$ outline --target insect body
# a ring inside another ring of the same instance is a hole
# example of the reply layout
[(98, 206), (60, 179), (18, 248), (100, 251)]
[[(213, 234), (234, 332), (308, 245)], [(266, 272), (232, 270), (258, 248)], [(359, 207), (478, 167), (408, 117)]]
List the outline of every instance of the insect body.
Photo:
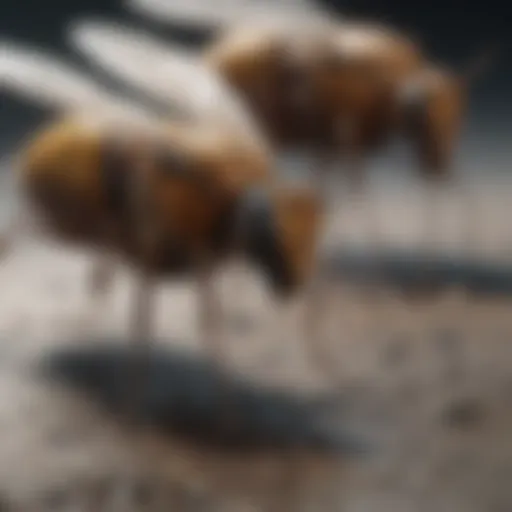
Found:
[[(294, 31), (267, 29), (248, 31), (241, 28), (229, 31), (210, 44), (202, 54), (206, 62), (224, 76), (229, 83), (243, 95), (278, 149), (309, 145), (311, 150), (347, 156), (352, 163), (355, 178), (361, 171), (361, 158), (383, 145), (392, 134), (400, 132), (414, 140), (422, 171), (430, 176), (446, 173), (454, 142), (455, 129), (459, 127), (463, 94), (458, 82), (442, 70), (431, 66), (418, 45), (399, 33), (379, 25), (345, 22), (338, 25), (307, 32), (297, 25)], [(438, 158), (429, 158), (423, 150), (428, 145)]]
[[(347, 162), (348, 177), (358, 193), (362, 192), (365, 157), (381, 147), (394, 135), (405, 136), (417, 158), (420, 173), (437, 187), (449, 178), (466, 103), (467, 76), (460, 77), (432, 64), (416, 42), (395, 30), (382, 25), (352, 21), (307, 23), (295, 20), (289, 23), (248, 23), (227, 27), (195, 57), (208, 68), (247, 105), (261, 131), (266, 135), (274, 151), (300, 151), (312, 158), (318, 186), (325, 191), (327, 172), (340, 157)], [(141, 32), (107, 22), (81, 21), (71, 27), (71, 37), (74, 44), (97, 64), (147, 92), (164, 97), (162, 85), (146, 80), (150, 68), (162, 70), (176, 47), (168, 46)], [(145, 55), (152, 55), (151, 65)]]
[[(454, 184), (455, 160), (471, 84), (488, 64), (489, 55), (485, 52), (477, 56), (464, 73), (457, 74), (431, 61), (419, 44), (397, 31), (381, 25), (344, 20), (339, 24), (308, 30), (296, 23), (294, 30), (273, 27), (229, 28), (210, 43), (202, 53), (203, 59), (243, 96), (277, 150), (307, 151), (317, 178), (317, 184), (326, 192), (327, 173), (340, 158), (346, 162), (346, 173), (350, 183), (359, 195), (363, 190), (365, 160), (398, 135), (405, 140), (411, 151), (418, 174), (426, 181), (427, 201), (425, 242), (429, 249), (435, 243), (437, 224), (435, 219), (440, 187)], [(379, 214), (371, 209), (375, 221), (371, 227), (378, 230), (374, 235), (381, 236)]]
[[(194, 125), (166, 123), (149, 133), (144, 127), (127, 129), (120, 124), (71, 118), (54, 123), (37, 136), (27, 149), (21, 177), (31, 203), (36, 206), (50, 228), (61, 238), (97, 246), (117, 252), (134, 264), (141, 264), (142, 252), (149, 270), (157, 274), (173, 274), (201, 262), (220, 261), (227, 251), (239, 248), (267, 271), (275, 285), (283, 292), (302, 282), (304, 272), (298, 255), (293, 254), (295, 240), (286, 238), (298, 226), (306, 229), (302, 214), (312, 214), (310, 223), (298, 244), (308, 251), (313, 241), (315, 221), (314, 198), (305, 190), (288, 191), (272, 185), (270, 172), (270, 163), (264, 155), (252, 153), (226, 138)], [(137, 234), (137, 201), (143, 201), (152, 241), (143, 248)], [(253, 199), (257, 190), (259, 203)], [(267, 256), (272, 251), (273, 259)]]
[[(188, 114), (178, 120), (170, 116), (161, 119), (146, 112), (127, 108), (117, 100), (95, 90), (93, 85), (53, 60), (31, 59), (31, 54), (17, 47), (15, 56), (0, 60), (0, 79), (11, 91), (53, 106), (64, 112), (63, 116), (40, 130), (20, 153), (19, 181), (29, 205), (45, 228), (60, 240), (96, 249), (130, 264), (138, 279), (133, 332), (147, 340), (153, 285), (157, 279), (190, 273), (197, 278), (200, 288), (200, 306), (207, 346), (215, 347), (214, 356), (219, 356), (219, 321), (218, 302), (212, 288), (214, 269), (231, 255), (243, 255), (265, 272), (273, 290), (282, 297), (293, 295), (306, 285), (312, 270), (321, 205), (313, 189), (285, 184), (274, 176), (271, 155), (243, 115), (230, 105), (229, 94), (218, 93), (211, 111), (204, 111), (184, 99), (179, 103)], [(199, 67), (196, 71), (207, 80), (209, 75)], [(87, 113), (80, 105), (86, 95)]]

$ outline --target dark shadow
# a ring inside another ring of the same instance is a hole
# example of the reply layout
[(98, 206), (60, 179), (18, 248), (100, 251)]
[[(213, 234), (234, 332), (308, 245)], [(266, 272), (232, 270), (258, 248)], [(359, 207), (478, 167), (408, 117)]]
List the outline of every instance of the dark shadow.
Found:
[(440, 255), (427, 255), (419, 252), (394, 250), (379, 251), (349, 249), (334, 250), (325, 257), (324, 268), (327, 275), (360, 284), (382, 285), (397, 288), (409, 293), (431, 293), (440, 292), (450, 286), (460, 286), (473, 295), (504, 297), (512, 297), (512, 266), (501, 265), (479, 261)]
[[(330, 397), (313, 399), (282, 391), (264, 389), (231, 375), (222, 375), (204, 361), (181, 352), (158, 348), (152, 350), (149, 367), (148, 385), (143, 396), (143, 420), (162, 431), (185, 437), (189, 441), (225, 450), (288, 449), (298, 446), (316, 452), (355, 456), (369, 453), (369, 445), (356, 435), (346, 431), (340, 421), (339, 403)], [(129, 341), (121, 344), (104, 341), (98, 343), (74, 344), (73, 348), (60, 348), (47, 355), (43, 365), (44, 376), (91, 396), (113, 417), (123, 421), (123, 408), (126, 386), (126, 366), (129, 361)], [(223, 413), (225, 404), (229, 405), (229, 422)]]

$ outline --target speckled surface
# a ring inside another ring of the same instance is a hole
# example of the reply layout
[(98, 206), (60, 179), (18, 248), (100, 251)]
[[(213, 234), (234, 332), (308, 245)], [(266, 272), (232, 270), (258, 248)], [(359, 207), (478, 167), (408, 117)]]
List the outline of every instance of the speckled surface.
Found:
[[(323, 333), (316, 342), (328, 356), (322, 369), (305, 360), (299, 305), (279, 310), (268, 300), (263, 287), (251, 276), (233, 271), (223, 275), (220, 284), (227, 317), (225, 342), (228, 370), (253, 383), (267, 399), (262, 387), (278, 386), (289, 397), (309, 391), (328, 393), (331, 422), (372, 441), (376, 449), (363, 457), (333, 456), (306, 449), (291, 454), (279, 445), (259, 450), (226, 451), (197, 441), (154, 429), (133, 433), (97, 399), (103, 393), (81, 393), (62, 382), (45, 380), (36, 369), (45, 356), (66, 353), (76, 348), (94, 355), (109, 340), (119, 355), (128, 343), (130, 277), (121, 268), (116, 283), (99, 315), (92, 316), (84, 286), (88, 260), (82, 254), (25, 240), (0, 267), (1, 296), (0, 335), (0, 498), (20, 504), (23, 510), (69, 510), (71, 501), (99, 499), (104, 505), (126, 470), (136, 467), (135, 482), (142, 487), (152, 481), (155, 498), (183, 510), (211, 510), (215, 504), (222, 510), (281, 510), (412, 511), (483, 512), (512, 510), (511, 378), (512, 357), (510, 303), (500, 300), (468, 299), (454, 289), (435, 300), (409, 299), (392, 295), (365, 294), (342, 284), (330, 286)], [(200, 358), (207, 355), (195, 330), (195, 295), (192, 283), (169, 283), (160, 289), (154, 330), (160, 346), (171, 359), (185, 350), (195, 371), (202, 372)], [(344, 236), (357, 233), (358, 215), (345, 204), (340, 220), (349, 225)], [(395, 230), (403, 216), (394, 200), (388, 209)], [(507, 241), (503, 233), (495, 237), (503, 243), (493, 254), (505, 260)], [(342, 235), (343, 229), (333, 224), (329, 242)], [(489, 253), (497, 243), (483, 242), (476, 247)], [(197, 392), (187, 386), (188, 400)], [(102, 509), (90, 501), (89, 510)]]

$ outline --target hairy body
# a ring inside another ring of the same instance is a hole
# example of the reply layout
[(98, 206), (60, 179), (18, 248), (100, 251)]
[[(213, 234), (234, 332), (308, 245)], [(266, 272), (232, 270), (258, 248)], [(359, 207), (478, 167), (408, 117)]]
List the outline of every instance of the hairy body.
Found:
[[(20, 167), (21, 179), (31, 204), (38, 210), (50, 231), (62, 239), (115, 252), (133, 264), (146, 266), (150, 273), (172, 275), (200, 263), (209, 264), (218, 263), (229, 251), (240, 250), (267, 270), (274, 283), (293, 286), (305, 280), (315, 235), (317, 204), (309, 191), (275, 186), (271, 179), (270, 168), (271, 162), (267, 155), (252, 150), (233, 139), (192, 124), (167, 123), (152, 130), (115, 122), (66, 117), (40, 131), (27, 147)], [(257, 233), (267, 231), (267, 244), (275, 244), (273, 262), (263, 254), (270, 248), (260, 246)], [(257, 189), (261, 197), (259, 205), (251, 205), (252, 191)], [(143, 209), (144, 225), (140, 226), (139, 208)], [(263, 215), (252, 214), (251, 208), (261, 208)]]
[(417, 43), (399, 32), (377, 24), (344, 22), (337, 25), (315, 27), (309, 31), (298, 25), (291, 29), (269, 27), (248, 29), (243, 27), (227, 31), (207, 47), (202, 56), (208, 65), (220, 72), (234, 88), (243, 95), (263, 128), (278, 149), (307, 147), (316, 152), (349, 157), (356, 178), (361, 173), (360, 162), (365, 155), (386, 143), (391, 135), (401, 133), (411, 140), (424, 175), (439, 177), (448, 173), (463, 110), (463, 81), (430, 63)]
[[(170, 99), (183, 108), (181, 118), (156, 116), (111, 94), (71, 69), (37, 51), (7, 45), (0, 54), (0, 85), (38, 103), (49, 104), (65, 115), (38, 131), (20, 152), (17, 169), (23, 201), (20, 220), (24, 222), (27, 211), (59, 240), (83, 248), (92, 248), (96, 254), (91, 283), (94, 292), (105, 293), (111, 280), (114, 261), (120, 259), (130, 265), (135, 283), (129, 330), (130, 339), (134, 341), (133, 361), (128, 366), (127, 412), (135, 419), (140, 419), (153, 323), (155, 285), (163, 279), (189, 273), (197, 280), (201, 342), (217, 364), (224, 365), (223, 317), (213, 280), (215, 268), (232, 255), (245, 257), (262, 270), (275, 294), (284, 299), (301, 291), (312, 273), (321, 208), (317, 195), (311, 188), (291, 187), (275, 177), (271, 153), (248, 118), (224, 88), (200, 66), (188, 59), (175, 59), (168, 74), (177, 81)], [(11, 246), (22, 226), (15, 222), (0, 242), (3, 250)], [(199, 98), (191, 86), (199, 82), (206, 85), (208, 94)], [(94, 303), (98, 304), (98, 295), (94, 293)], [(307, 340), (316, 343), (314, 334)]]

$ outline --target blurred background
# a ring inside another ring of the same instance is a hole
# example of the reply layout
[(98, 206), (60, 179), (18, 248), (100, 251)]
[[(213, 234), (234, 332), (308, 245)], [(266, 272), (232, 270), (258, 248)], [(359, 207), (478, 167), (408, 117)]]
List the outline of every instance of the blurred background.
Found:
[[(167, 351), (155, 358), (148, 408), (153, 413), (151, 429), (163, 425), (165, 435), (153, 433), (139, 446), (112, 413), (122, 400), (116, 372), (126, 350), (125, 332), (129, 292), (125, 279), (120, 279), (101, 328), (117, 340), (112, 344), (80, 339), (85, 305), (82, 254), (31, 247), (16, 254), (2, 269), (0, 332), (3, 341), (0, 350), (0, 511), (4, 494), (26, 497), (34, 489), (35, 510), (65, 510), (69, 496), (85, 483), (108, 484), (135, 454), (155, 469), (169, 487), (195, 499), (175, 510), (211, 510), (215, 500), (241, 511), (245, 491), (256, 500), (265, 494), (270, 510), (298, 510), (305, 500), (284, 504), (277, 499), (291, 489), (307, 494), (313, 510), (361, 512), (507, 512), (511, 510), (512, 440), (511, 320), (510, 315), (512, 238), (508, 218), (511, 192), (512, 84), (510, 8), (503, 2), (380, 0), (324, 1), (344, 15), (379, 20), (417, 36), (433, 58), (461, 70), (484, 44), (496, 43), (502, 48), (496, 66), (475, 85), (456, 167), (464, 174), (476, 176), (481, 184), (481, 200), (490, 207), (465, 220), (479, 222), (479, 237), (468, 250), (492, 251), (506, 267), (490, 267), (484, 273), (468, 267), (459, 275), (456, 261), (436, 269), (443, 293), (425, 297), (413, 294), (363, 294), (336, 280), (321, 344), (330, 350), (332, 367), (329, 400), (335, 413), (326, 418), (321, 404), (304, 404), (294, 393), (316, 380), (302, 358), (301, 325), (293, 323), (276, 345), (269, 318), (275, 313), (262, 294), (225, 285), (224, 297), (232, 313), (225, 341), (232, 365), (245, 377), (254, 377), (259, 385), (247, 387), (232, 377), (240, 416), (235, 435), (219, 421), (219, 396), (198, 352), (203, 349), (197, 339), (194, 290), (182, 283), (167, 288), (159, 306), (157, 327)], [(118, 20), (199, 46), (208, 34), (146, 19), (132, 13), (115, 0), (0, 0), (0, 38), (39, 47), (61, 55), (87, 69), (103, 83), (121, 91), (121, 83), (96, 72), (65, 43), (65, 24), (78, 15)], [(295, 442), (302, 446), (345, 428), (370, 439), (379, 447), (377, 458), (359, 463), (300, 452), (290, 457), (282, 447)], [(12, 151), (47, 113), (0, 91), (0, 158), (7, 162)], [(371, 168), (383, 183), (416, 180), (398, 145), (375, 157)], [(405, 226), (417, 201), (410, 195), (392, 196), (385, 206), (388, 234)], [(28, 364), (50, 354), (61, 383), (55, 388), (41, 384)], [(388, 276), (410, 279), (433, 266), (417, 267), (415, 259), (393, 260)], [(464, 283), (488, 284), (491, 290), (505, 289), (504, 296), (465, 295), (453, 282), (454, 275)], [(450, 245), (463, 229), (441, 214), (440, 220), (450, 225), (444, 240)], [(271, 450), (247, 452), (245, 440), (270, 440)], [(364, 259), (356, 257), (347, 274), (370, 275)], [(288, 385), (285, 395), (262, 391), (261, 382)], [(236, 448), (228, 453), (207, 444), (216, 435)], [(68, 391), (75, 386), (88, 390), (91, 401)], [(362, 225), (354, 225), (351, 232), (364, 237)], [(455, 192), (446, 201), (453, 204), (463, 197)], [(194, 350), (184, 358), (177, 349)], [(329, 494), (330, 505), (321, 500)]]

